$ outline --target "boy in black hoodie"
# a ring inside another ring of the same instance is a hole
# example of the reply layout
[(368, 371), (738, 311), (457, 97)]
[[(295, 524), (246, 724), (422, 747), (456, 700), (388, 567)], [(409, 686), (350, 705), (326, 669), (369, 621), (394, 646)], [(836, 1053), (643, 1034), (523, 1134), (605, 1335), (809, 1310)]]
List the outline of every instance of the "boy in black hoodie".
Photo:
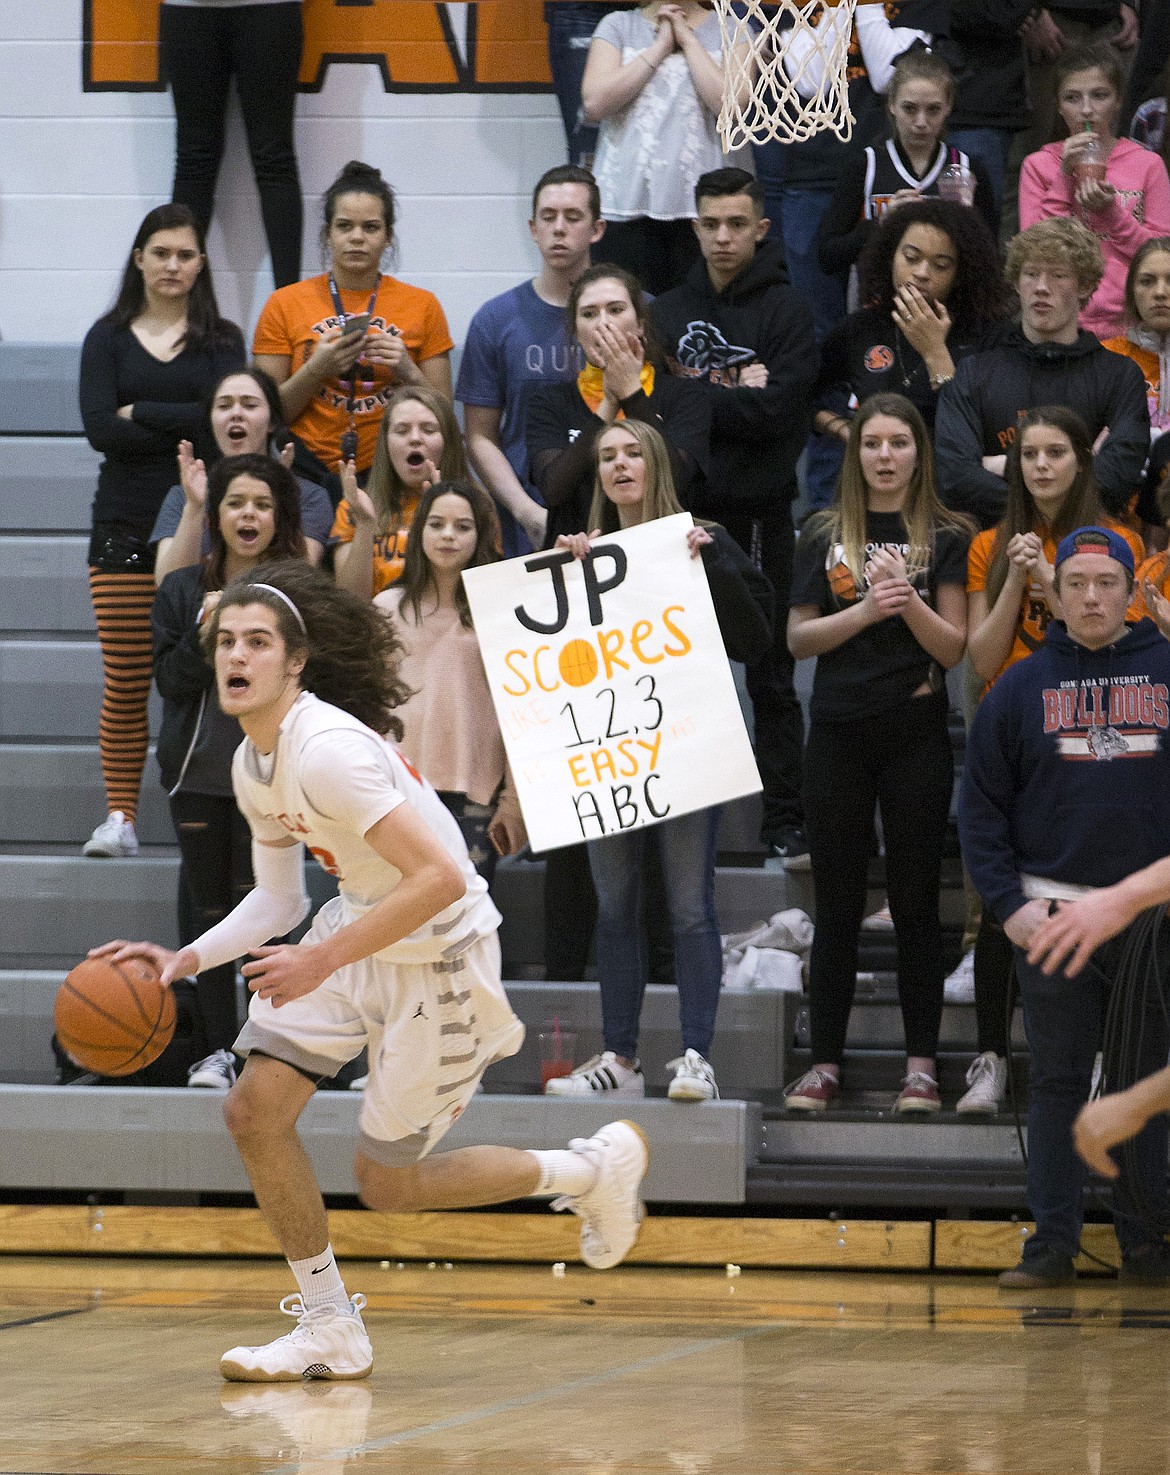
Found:
[[(797, 492), (795, 465), (810, 430), (812, 389), (818, 369), (818, 352), (811, 310), (789, 285), (780, 247), (768, 240), (763, 191), (751, 174), (727, 167), (701, 176), (696, 186), (696, 231), (702, 255), (682, 284), (657, 298), (650, 312), (672, 372), (702, 385), (712, 416), (711, 457), (707, 489), (690, 510), (723, 525), (773, 584), (778, 609), (787, 606), (795, 536), (789, 507)], [(762, 841), (787, 862), (808, 869), (801, 800), (803, 721), (793, 685), (793, 664), (780, 624), (770, 653), (747, 669), (747, 687), (753, 704), (756, 757), (763, 783)]]
[[(1124, 618), (1134, 585), (1133, 553), (1118, 533), (1082, 527), (1063, 540), (1057, 548), (1055, 586), (1065, 621), (1051, 620), (1042, 649), (1009, 669), (983, 698), (971, 730), (959, 814), (963, 857), (972, 880), (1014, 945), (1029, 1045), (1028, 1200), (1037, 1225), (1018, 1266), (999, 1278), (1005, 1289), (1030, 1289), (1072, 1283), (1083, 1215), (1084, 1172), (1073, 1147), (1072, 1124), (1088, 1095), (1104, 1014), (1124, 950), (1125, 935), (1094, 952), (1091, 964), (1077, 980), (1047, 974), (1028, 960), (1028, 950), (1056, 904), (1113, 884), (1164, 855), (1170, 847), (1170, 644), (1147, 619), (1127, 628)], [(1167, 1120), (1163, 1115), (1147, 1125), (1136, 1143), (1134, 1178), (1124, 1181), (1114, 1209), (1125, 1279), (1153, 1284), (1170, 1280), (1170, 1263), (1161, 1233), (1170, 1223), (1167, 1196)], [(1160, 1010), (1137, 1024), (1141, 1059), (1105, 1062), (1107, 1077), (1123, 1065), (1144, 1074), (1166, 1061), (1167, 1038)]]
[(1006, 500), (1005, 461), (1021, 415), (1036, 405), (1061, 404), (1077, 411), (1097, 443), (1093, 467), (1105, 509), (1117, 517), (1137, 490), (1149, 446), (1149, 419), (1144, 380), (1136, 364), (1105, 349), (1092, 333), (1078, 329), (1078, 311), (1095, 291), (1105, 268), (1097, 238), (1075, 219), (1050, 218), (1038, 222), (1012, 239), (1006, 257), (1006, 275), (1020, 297), (1021, 315), (998, 345), (964, 359), (940, 392), (935, 421), (935, 451), (939, 483), (947, 505), (972, 516), (986, 529), (1001, 520)]

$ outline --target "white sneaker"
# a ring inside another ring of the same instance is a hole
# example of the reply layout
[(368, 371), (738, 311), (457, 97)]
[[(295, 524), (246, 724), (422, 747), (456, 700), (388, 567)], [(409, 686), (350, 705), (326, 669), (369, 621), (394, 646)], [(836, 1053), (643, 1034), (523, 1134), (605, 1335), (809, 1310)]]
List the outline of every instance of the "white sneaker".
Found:
[(895, 929), (892, 916), (888, 902), (877, 911), (864, 919), (862, 925), (862, 930), (868, 932), (893, 933)]
[(996, 1114), (1005, 1094), (1007, 1085), (1007, 1060), (993, 1052), (989, 1051), (976, 1056), (965, 1075), (969, 1088), (956, 1105), (955, 1110), (963, 1114)]
[(349, 1083), (348, 1090), (352, 1092), (364, 1092), (367, 1087), (369, 1078), (367, 1074), (356, 1078)]
[(545, 1086), (545, 1094), (552, 1096), (583, 1096), (604, 1095), (612, 1098), (639, 1099), (645, 1097), (645, 1081), (639, 1062), (630, 1068), (622, 1064), (613, 1051), (606, 1051), (593, 1057), (566, 1076), (551, 1078)]
[(598, 1169), (594, 1185), (582, 1195), (559, 1197), (552, 1202), (553, 1210), (568, 1210), (581, 1217), (580, 1247), (583, 1261), (593, 1269), (609, 1269), (621, 1262), (636, 1241), (644, 1212), (639, 1189), (649, 1165), (649, 1144), (641, 1128), (629, 1121), (617, 1121), (604, 1126), (592, 1138), (570, 1140), (569, 1148), (583, 1156)]
[(83, 847), (83, 855), (87, 857), (116, 858), (133, 857), (139, 855), (139, 846), (134, 825), (122, 811), (113, 811), (94, 831)]
[(719, 1093), (712, 1066), (700, 1053), (692, 1049), (687, 1049), (683, 1056), (669, 1062), (667, 1068), (676, 1071), (668, 1089), (668, 1097), (675, 1101), (694, 1102), (718, 1099)]
[(286, 1382), (317, 1378), (336, 1380), (361, 1379), (372, 1371), (372, 1348), (360, 1314), (367, 1301), (361, 1293), (351, 1298), (352, 1312), (344, 1312), (331, 1305), (306, 1310), (300, 1293), (294, 1293), (280, 1302), (281, 1312), (297, 1318), (297, 1326), (289, 1333), (263, 1346), (239, 1346), (231, 1349), (221, 1358), (220, 1371), (225, 1380), (245, 1382)]
[(966, 952), (958, 965), (946, 979), (944, 985), (944, 1000), (948, 1003), (973, 1003), (975, 996), (974, 965), (974, 948)]
[(231, 1051), (222, 1048), (188, 1068), (188, 1087), (194, 1087), (225, 1091), (229, 1090), (236, 1080), (235, 1060)]

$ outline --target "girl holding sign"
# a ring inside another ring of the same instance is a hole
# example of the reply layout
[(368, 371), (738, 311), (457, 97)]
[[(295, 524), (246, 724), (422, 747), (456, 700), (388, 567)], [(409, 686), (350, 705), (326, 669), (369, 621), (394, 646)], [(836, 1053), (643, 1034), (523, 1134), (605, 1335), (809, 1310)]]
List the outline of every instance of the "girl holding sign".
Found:
[(897, 935), (899, 993), (908, 1050), (907, 1070), (895, 1111), (936, 1113), (941, 1107), (934, 1062), (942, 1013), (944, 970), (938, 908), (942, 849), (954, 777), (944, 673), (963, 656), (966, 636), (966, 553), (972, 530), (966, 519), (943, 508), (936, 493), (929, 436), (919, 411), (901, 395), (881, 394), (864, 401), (851, 425), (835, 506), (806, 523), (796, 554), (788, 626), (788, 646), (797, 660), (817, 656), (805, 766), (805, 807), (817, 906), (809, 979), (813, 1067), (785, 1093), (789, 1108), (822, 1111), (841, 1094), (840, 1073), (856, 980), (859, 932), (864, 915), (875, 806), (880, 806), (885, 843), (888, 897)]
[(497, 854), (505, 856), (521, 848), (527, 838), (516, 795), (508, 773), (503, 744), (462, 579), (463, 570), (500, 560), (500, 529), (492, 497), (466, 480), (449, 480), (427, 488), (419, 503), (401, 580), (373, 601), (392, 616), (404, 648), (399, 673), (412, 694), (396, 711), (404, 730), (399, 747), (412, 764), (425, 774), (459, 824), (477, 872), (491, 883)]
[[(722, 961), (720, 932), (713, 901), (719, 805), (588, 842), (589, 861), (598, 899), (596, 943), (605, 1050), (565, 1077), (551, 1079), (545, 1090), (553, 1095), (641, 1097), (646, 1090), (637, 1052), (640, 1013), (648, 975), (647, 938), (644, 910), (645, 849), (650, 844), (658, 846), (674, 945), (674, 966), (679, 995), (683, 1054), (670, 1064), (675, 1073), (667, 1094), (675, 1101), (704, 1101), (719, 1096), (708, 1055), (718, 1006)], [(666, 442), (652, 426), (633, 418), (608, 427), (598, 436), (595, 449), (595, 488), (589, 523), (595, 531), (560, 536), (557, 544), (584, 560), (595, 538), (679, 513)], [(721, 634), (730, 658), (750, 662), (767, 652), (772, 638), (773, 597), (771, 587), (731, 536), (715, 523), (691, 527), (685, 535), (692, 557), (702, 557)]]

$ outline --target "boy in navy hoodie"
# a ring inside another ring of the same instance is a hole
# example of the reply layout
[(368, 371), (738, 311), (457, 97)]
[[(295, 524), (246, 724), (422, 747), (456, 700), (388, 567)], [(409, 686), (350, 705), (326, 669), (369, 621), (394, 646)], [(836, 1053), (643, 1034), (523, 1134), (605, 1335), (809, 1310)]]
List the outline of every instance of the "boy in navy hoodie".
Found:
[[(1082, 1224), (1084, 1172), (1073, 1145), (1072, 1125), (1089, 1092), (1102, 1022), (1123, 950), (1125, 935), (1094, 952), (1091, 964), (1076, 980), (1045, 973), (1028, 959), (1028, 949), (1056, 903), (1108, 886), (1170, 851), (1170, 645), (1152, 622), (1124, 623), (1135, 580), (1132, 552), (1116, 532), (1094, 527), (1073, 531), (1057, 548), (1055, 587), (1065, 619), (1051, 621), (1042, 649), (1004, 674), (980, 705), (970, 735), (959, 813), (963, 857), (975, 885), (1014, 945), (1030, 1052), (1027, 1197), (1037, 1225), (1018, 1266), (999, 1278), (1004, 1289), (1031, 1289), (1072, 1283)], [(1149, 1283), (1170, 1279), (1162, 1231), (1169, 1223), (1166, 1118), (1148, 1123), (1136, 1143), (1136, 1181), (1123, 1183), (1115, 1207), (1124, 1278)], [(1145, 1073), (1166, 1060), (1167, 1039), (1160, 1015), (1145, 1021), (1139, 1070)]]

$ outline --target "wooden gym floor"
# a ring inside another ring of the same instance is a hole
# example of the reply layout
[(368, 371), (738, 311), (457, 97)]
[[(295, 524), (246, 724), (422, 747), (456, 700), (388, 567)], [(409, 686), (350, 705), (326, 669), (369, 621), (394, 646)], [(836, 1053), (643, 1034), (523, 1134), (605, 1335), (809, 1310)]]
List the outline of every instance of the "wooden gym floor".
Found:
[(545, 1266), (355, 1262), (342, 1266), (350, 1291), (363, 1290), (377, 1362), (368, 1382), (272, 1386), (223, 1384), (216, 1369), (219, 1353), (237, 1341), (262, 1341), (284, 1329), (275, 1303), (293, 1287), (285, 1266), (276, 1261), (6, 1256), (0, 1263), (0, 1475), (216, 1475), (483, 1472), (487, 1475), (797, 1475), (1159, 1475), (1170, 1470), (1170, 1292), (1123, 1290), (1110, 1280), (1082, 1281), (1075, 1289), (1008, 1300), (989, 1276), (857, 1273), (624, 1267), (603, 1275), (570, 1264), (562, 1279)]

